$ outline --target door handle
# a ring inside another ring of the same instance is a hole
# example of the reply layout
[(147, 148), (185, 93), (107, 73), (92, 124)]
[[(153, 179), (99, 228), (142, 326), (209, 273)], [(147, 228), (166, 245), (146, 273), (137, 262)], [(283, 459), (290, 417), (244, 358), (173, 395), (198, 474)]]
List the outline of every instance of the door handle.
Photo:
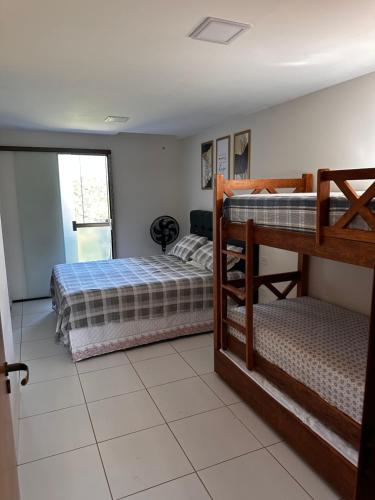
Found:
[(5, 376), (8, 376), (10, 372), (21, 371), (26, 371), (26, 373), (25, 377), (21, 379), (21, 385), (24, 386), (29, 382), (29, 370), (28, 366), (24, 363), (18, 362), (20, 363), (15, 363), (11, 364), (5, 363)]

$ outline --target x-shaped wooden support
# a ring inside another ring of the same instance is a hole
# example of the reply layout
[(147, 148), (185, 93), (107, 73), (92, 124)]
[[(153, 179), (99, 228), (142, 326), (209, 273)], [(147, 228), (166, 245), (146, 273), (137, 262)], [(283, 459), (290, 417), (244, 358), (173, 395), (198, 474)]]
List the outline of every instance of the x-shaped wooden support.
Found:
[(340, 229), (344, 228), (359, 214), (369, 226), (371, 230), (375, 230), (375, 213), (367, 206), (375, 196), (375, 182), (373, 182), (369, 188), (359, 197), (356, 192), (348, 182), (349, 181), (342, 181), (336, 180), (335, 183), (344, 194), (351, 204), (351, 206), (339, 219), (333, 227), (340, 228)]
[(291, 281), (282, 292), (278, 290), (275, 286), (270, 283), (264, 283), (264, 286), (270, 290), (277, 298), (279, 300), (287, 298), (288, 295), (297, 284), (297, 281)]

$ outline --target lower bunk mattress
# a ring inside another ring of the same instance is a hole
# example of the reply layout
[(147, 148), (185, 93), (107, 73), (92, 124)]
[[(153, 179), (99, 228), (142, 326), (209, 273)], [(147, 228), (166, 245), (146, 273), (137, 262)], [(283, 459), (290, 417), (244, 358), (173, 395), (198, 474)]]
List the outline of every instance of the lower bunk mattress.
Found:
[[(356, 313), (335, 305), (309, 297), (281, 300), (268, 304), (258, 304), (254, 306), (254, 336), (255, 350), (268, 361), (276, 365), (288, 374), (317, 393), (326, 401), (360, 423), (362, 418), (369, 332), (369, 318), (362, 314)], [(228, 317), (245, 326), (245, 307), (235, 307), (228, 310)], [(233, 328), (228, 328), (229, 333), (245, 344), (245, 336)]]

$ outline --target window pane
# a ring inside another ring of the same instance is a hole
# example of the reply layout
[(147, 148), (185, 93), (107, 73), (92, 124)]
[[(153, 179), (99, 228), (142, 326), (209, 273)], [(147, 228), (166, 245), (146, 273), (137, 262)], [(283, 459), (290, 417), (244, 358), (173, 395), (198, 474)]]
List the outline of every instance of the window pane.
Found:
[(98, 227), (94, 228), (80, 228), (77, 232), (78, 254), (79, 262), (99, 260), (106, 260), (112, 258), (111, 243), (111, 231), (110, 227)]

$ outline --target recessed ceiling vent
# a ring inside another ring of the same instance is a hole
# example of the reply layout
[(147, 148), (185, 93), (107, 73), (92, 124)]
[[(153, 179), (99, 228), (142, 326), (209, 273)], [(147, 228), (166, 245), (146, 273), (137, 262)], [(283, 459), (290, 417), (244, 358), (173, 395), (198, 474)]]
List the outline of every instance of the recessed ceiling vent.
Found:
[(117, 116), (108, 116), (105, 120), (106, 123), (126, 123), (130, 118), (131, 117)]
[(188, 36), (191, 38), (203, 41), (222, 44), (228, 44), (234, 41), (239, 36), (246, 31), (250, 29), (251, 25), (212, 17), (208, 17)]

